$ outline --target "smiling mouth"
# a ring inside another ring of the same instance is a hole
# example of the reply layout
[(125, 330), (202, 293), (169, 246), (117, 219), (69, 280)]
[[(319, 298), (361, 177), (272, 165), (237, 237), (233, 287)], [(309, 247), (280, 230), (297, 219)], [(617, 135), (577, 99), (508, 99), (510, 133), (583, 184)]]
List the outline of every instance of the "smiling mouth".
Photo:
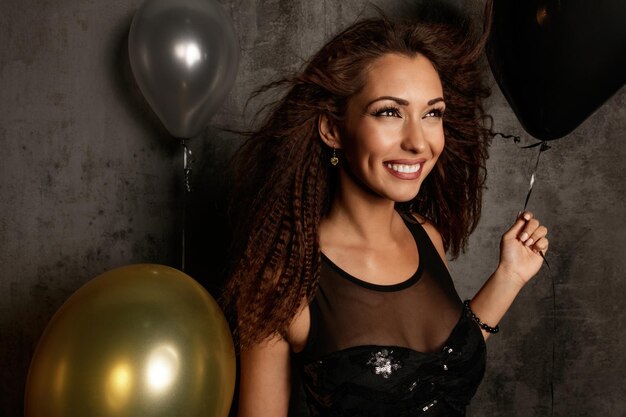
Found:
[(413, 164), (409, 165), (405, 164), (397, 164), (387, 163), (386, 166), (390, 169), (396, 172), (403, 173), (414, 173), (418, 172), (421, 167), (422, 164), (418, 163), (419, 164)]

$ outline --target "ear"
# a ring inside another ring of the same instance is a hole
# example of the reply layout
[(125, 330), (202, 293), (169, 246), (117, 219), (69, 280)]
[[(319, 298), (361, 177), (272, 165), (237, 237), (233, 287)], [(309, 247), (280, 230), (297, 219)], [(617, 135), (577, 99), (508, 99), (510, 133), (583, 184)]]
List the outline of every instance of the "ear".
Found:
[(341, 143), (338, 126), (337, 127), (336, 121), (331, 118), (327, 113), (321, 113), (318, 118), (318, 131), (321, 139), (325, 144), (331, 148), (337, 149), (341, 149)]

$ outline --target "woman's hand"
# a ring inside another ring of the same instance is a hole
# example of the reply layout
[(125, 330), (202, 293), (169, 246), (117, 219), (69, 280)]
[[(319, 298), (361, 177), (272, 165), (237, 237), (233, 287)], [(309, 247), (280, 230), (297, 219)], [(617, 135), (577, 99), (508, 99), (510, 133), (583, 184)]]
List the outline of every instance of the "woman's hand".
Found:
[(521, 286), (525, 285), (539, 270), (544, 260), (542, 256), (546, 253), (549, 243), (546, 237), (548, 231), (546, 227), (540, 224), (538, 220), (534, 218), (532, 212), (522, 212), (512, 227), (502, 236), (500, 247), (500, 262), (497, 269), (500, 269), (513, 279), (518, 280)]

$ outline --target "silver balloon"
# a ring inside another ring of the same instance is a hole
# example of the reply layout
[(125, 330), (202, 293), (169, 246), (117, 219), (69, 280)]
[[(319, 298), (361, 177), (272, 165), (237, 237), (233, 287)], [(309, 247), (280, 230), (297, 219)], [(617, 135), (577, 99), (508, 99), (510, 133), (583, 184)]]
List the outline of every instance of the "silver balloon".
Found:
[(236, 78), (239, 58), (239, 43), (232, 21), (222, 5), (215, 0), (147, 0), (137, 11), (132, 21), (129, 36), (129, 52), (131, 68), (141, 92), (166, 128), (174, 137), (183, 139), (193, 137), (209, 124), (209, 120), (228, 94)]

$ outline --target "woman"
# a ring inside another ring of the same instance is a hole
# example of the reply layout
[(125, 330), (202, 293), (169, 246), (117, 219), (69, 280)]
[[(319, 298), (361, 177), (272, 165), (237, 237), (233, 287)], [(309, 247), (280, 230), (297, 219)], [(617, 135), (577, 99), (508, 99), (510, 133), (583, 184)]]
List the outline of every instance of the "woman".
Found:
[(237, 309), (236, 338), (240, 346), (239, 417), (287, 416), (292, 356), (301, 368), (307, 400), (312, 416), (412, 416), (421, 415), (461, 416), (479, 384), (485, 369), (485, 342), (524, 285), (539, 271), (548, 244), (546, 228), (525, 211), (502, 236), (499, 265), (471, 301), (461, 302), (446, 267), (446, 252), (455, 257), (463, 250), (480, 217), (489, 132), (485, 127), (482, 100), (488, 96), (478, 63), (484, 41), (474, 42), (459, 28), (435, 23), (411, 24), (381, 18), (358, 21), (328, 42), (297, 76), (272, 85), (289, 87), (285, 95), (275, 106), (260, 129), (253, 133), (236, 155), (233, 194), (238, 212), (235, 241), (239, 244), (235, 264), (224, 294), (225, 308)]

